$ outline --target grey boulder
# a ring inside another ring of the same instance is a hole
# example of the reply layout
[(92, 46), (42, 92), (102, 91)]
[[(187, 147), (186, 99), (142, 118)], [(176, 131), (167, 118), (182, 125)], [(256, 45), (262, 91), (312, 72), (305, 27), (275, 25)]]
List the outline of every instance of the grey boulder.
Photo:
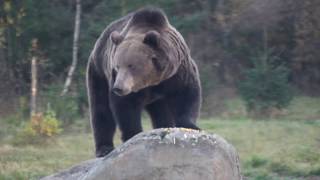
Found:
[(165, 128), (161, 129), (156, 129), (151, 131), (138, 134), (117, 148), (105, 157), (85, 162), (70, 169), (54, 175), (43, 178), (46, 180), (55, 180), (66, 179), (71, 180), (75, 179), (92, 180), (241, 180), (240, 168), (238, 155), (234, 147), (227, 142), (221, 137), (215, 134), (209, 134), (204, 132), (181, 128)]

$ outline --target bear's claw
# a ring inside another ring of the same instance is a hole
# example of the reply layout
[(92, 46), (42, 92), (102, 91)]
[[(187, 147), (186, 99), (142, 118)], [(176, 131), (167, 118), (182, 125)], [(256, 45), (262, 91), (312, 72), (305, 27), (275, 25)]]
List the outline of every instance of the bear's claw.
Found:
[(114, 148), (114, 147), (107, 146), (103, 146), (99, 148), (96, 150), (96, 156), (97, 158), (106, 156), (108, 154), (115, 149)]

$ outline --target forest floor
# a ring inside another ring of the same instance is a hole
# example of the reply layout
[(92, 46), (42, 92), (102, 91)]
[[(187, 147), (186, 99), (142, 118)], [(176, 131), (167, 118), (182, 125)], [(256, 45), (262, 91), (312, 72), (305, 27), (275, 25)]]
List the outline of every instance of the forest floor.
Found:
[[(239, 117), (226, 119), (222, 118), (212, 118), (199, 120), (198, 125), (204, 130), (211, 133), (216, 133), (222, 136), (235, 146), (239, 153), (242, 172), (246, 180), (320, 180), (320, 118), (309, 119), (305, 116), (313, 113), (320, 114), (320, 103), (310, 103), (310, 100), (303, 102), (308, 104), (301, 104), (301, 100), (288, 110), (295, 113), (288, 113), (286, 117), (282, 119), (264, 120), (254, 120)], [(12, 140), (12, 136), (8, 133), (13, 126), (0, 120), (0, 180), (15, 179), (13, 180), (36, 179), (48, 175), (69, 167), (82, 161), (94, 158), (94, 148), (92, 135), (88, 128), (84, 128), (85, 121), (79, 120), (79, 124), (62, 133), (57, 137), (44, 144), (38, 145), (13, 145)], [(150, 122), (144, 119), (144, 129), (147, 130), (151, 128)], [(121, 143), (118, 132), (115, 137), (117, 146)], [(292, 120), (288, 120), (288, 115)]]

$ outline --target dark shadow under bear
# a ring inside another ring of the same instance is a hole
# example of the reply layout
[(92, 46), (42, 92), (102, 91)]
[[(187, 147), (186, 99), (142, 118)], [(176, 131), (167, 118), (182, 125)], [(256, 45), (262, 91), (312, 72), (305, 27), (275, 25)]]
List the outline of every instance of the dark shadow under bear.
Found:
[(87, 72), (87, 84), (90, 107), (91, 122), (94, 133), (96, 152), (96, 157), (101, 157), (109, 153), (114, 148), (113, 139), (117, 123), (122, 133), (122, 140), (125, 141), (142, 131), (141, 118), (141, 114), (144, 109), (149, 113), (154, 128), (173, 127), (181, 127), (195, 129), (199, 129), (195, 124), (198, 117), (201, 101), (201, 90), (198, 71), (197, 67), (190, 55), (189, 50), (183, 38), (175, 28), (170, 25), (165, 15), (161, 10), (154, 8), (144, 8), (128, 15), (110, 24), (99, 37), (91, 54), (89, 60)]

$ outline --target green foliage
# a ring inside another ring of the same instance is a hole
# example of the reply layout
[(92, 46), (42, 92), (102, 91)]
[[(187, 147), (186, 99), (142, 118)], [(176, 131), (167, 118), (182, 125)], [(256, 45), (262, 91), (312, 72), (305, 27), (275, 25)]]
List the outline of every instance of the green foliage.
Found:
[[(42, 62), (43, 66), (47, 71), (42, 71), (41, 78), (51, 79), (53, 75), (48, 72), (56, 72), (55, 76), (57, 76), (67, 68), (71, 59), (73, 30), (73, 18), (61, 18), (64, 17), (73, 17), (74, 15), (69, 3), (61, 1), (43, 1), (25, 0), (24, 3), (26, 14), (23, 20), (22, 28), (24, 29), (24, 33), (19, 43), (22, 43), (26, 49), (24, 53), (30, 48), (30, 43), (32, 38), (37, 38), (39, 42), (39, 50), (45, 54), (47, 60)], [(25, 53), (23, 56), (26, 57)]]
[(249, 166), (253, 168), (256, 168), (266, 165), (268, 161), (266, 158), (263, 158), (259, 156), (255, 155), (253, 155), (251, 159), (247, 162), (247, 166)]
[(25, 174), (24, 174), (20, 172), (15, 172), (9, 175), (4, 175), (0, 174), (0, 180), (24, 180), (25, 178)]
[(269, 53), (262, 53), (253, 59), (253, 67), (249, 69), (244, 72), (244, 80), (239, 83), (239, 88), (240, 94), (246, 103), (247, 111), (254, 117), (264, 117), (269, 116), (273, 108), (281, 109), (288, 106), (293, 97), (292, 90), (290, 86), (288, 81), (288, 77), (289, 71), (283, 64), (279, 64), (280, 59), (278, 57), (270, 55)]
[[(318, 16), (320, 11), (317, 5), (297, 12), (291, 10), (309, 4), (317, 3), (316, 0), (300, 1), (283, 1), (267, 3), (261, 0), (257, 1), (229, 1), (207, 0), (196, 1), (190, 0), (156, 0), (152, 1), (140, 0), (113, 0), (105, 1), (97, 0), (95, 1), (82, 1), (82, 9), (79, 48), (79, 59), (75, 77), (79, 81), (73, 81), (72, 93), (84, 88), (84, 73), (89, 55), (99, 35), (108, 24), (132, 11), (148, 5), (159, 7), (165, 11), (172, 25), (176, 27), (178, 31), (182, 33), (191, 50), (193, 56), (197, 61), (201, 75), (204, 95), (204, 110), (210, 112), (218, 107), (213, 102), (214, 98), (206, 98), (217, 91), (212, 86), (221, 85), (233, 86), (239, 79), (239, 72), (248, 68), (253, 51), (263, 48), (273, 48), (282, 60), (291, 65), (290, 78), (290, 83), (297, 85), (316, 95), (319, 91), (319, 66), (317, 44), (319, 37), (319, 33), (316, 29), (320, 22)], [(29, 52), (31, 39), (38, 38), (40, 55), (39, 62), (39, 91), (43, 90), (47, 86), (60, 83), (65, 79), (68, 68), (71, 62), (74, 18), (75, 10), (75, 1), (54, 0), (56, 1), (30, 0), (19, 1), (8, 0), (0, 2), (0, 56), (2, 71), (9, 72), (13, 86), (7, 88), (7, 92), (14, 89), (19, 96), (29, 95), (30, 75)], [(80, 95), (71, 94), (71, 101), (79, 104), (72, 107), (78, 106), (79, 111), (87, 103), (81, 91)], [(249, 73), (260, 81), (260, 75), (251, 68)], [(286, 106), (284, 95), (279, 101), (284, 101), (271, 106)], [(255, 106), (257, 112), (269, 105)], [(273, 96), (280, 91), (268, 93)], [(278, 14), (273, 12), (290, 12), (289, 14), (283, 13)], [(57, 110), (58, 118), (60, 115), (62, 110)], [(70, 119), (66, 113), (62, 118)], [(265, 7), (258, 12), (259, 7)]]
[(310, 173), (312, 175), (316, 175), (320, 176), (320, 164), (319, 166), (311, 170)]
[(217, 78), (210, 76), (212, 75), (211, 72), (215, 70), (213, 68), (212, 66), (208, 66), (201, 64), (199, 64), (199, 68), (201, 69), (200, 75), (201, 79), (201, 87), (203, 88), (202, 93), (203, 96), (206, 97), (212, 94), (212, 90), (216, 89), (219, 85)]
[(61, 133), (62, 129), (60, 127), (60, 123), (56, 116), (55, 112), (49, 108), (48, 108), (44, 114), (40, 113), (39, 113), (32, 115), (31, 120), (23, 125), (21, 131), (18, 132), (15, 139), (14, 144), (20, 145), (23, 144), (34, 144), (43, 143)]
[(42, 95), (43, 99), (41, 103), (46, 104), (47, 104), (55, 111), (58, 118), (62, 120), (64, 126), (65, 125), (69, 125), (79, 118), (81, 114), (79, 109), (81, 105), (85, 104), (86, 102), (84, 98), (84, 95), (86, 95), (80, 87), (78, 90), (80, 92), (73, 93), (63, 97), (60, 96), (60, 91), (61, 93), (62, 86), (52, 85), (47, 87)]

